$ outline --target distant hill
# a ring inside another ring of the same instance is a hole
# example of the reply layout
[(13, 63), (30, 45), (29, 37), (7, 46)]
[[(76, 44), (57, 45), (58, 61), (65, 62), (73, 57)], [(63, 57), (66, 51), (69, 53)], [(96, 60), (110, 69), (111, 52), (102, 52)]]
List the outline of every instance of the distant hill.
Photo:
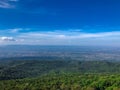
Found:
[(38, 60), (13, 60), (8, 61), (4, 61), (0, 63), (0, 80), (18, 79), (20, 78), (33, 77), (39, 76), (50, 73), (50, 72), (54, 72), (58, 73), (62, 72), (66, 72), (83, 73), (120, 73), (120, 62), (116, 62), (100, 61), (84, 61), (68, 60)]

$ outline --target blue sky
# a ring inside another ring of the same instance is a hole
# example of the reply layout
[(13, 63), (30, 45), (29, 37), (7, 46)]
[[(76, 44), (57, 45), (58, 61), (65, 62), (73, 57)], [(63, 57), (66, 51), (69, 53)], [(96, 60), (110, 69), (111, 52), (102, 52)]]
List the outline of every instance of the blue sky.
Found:
[(119, 46), (120, 44), (119, 39), (120, 41), (120, 1), (118, 0), (0, 0), (0, 43), (1, 45), (12, 44), (24, 44), (45, 45), (110, 45)]

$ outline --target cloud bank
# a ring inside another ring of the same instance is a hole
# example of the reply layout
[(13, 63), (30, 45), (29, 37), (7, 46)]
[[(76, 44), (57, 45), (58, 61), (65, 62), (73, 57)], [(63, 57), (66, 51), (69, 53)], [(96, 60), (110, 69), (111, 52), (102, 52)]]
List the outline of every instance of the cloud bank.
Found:
[[(83, 32), (80, 30), (68, 30), (64, 31), (62, 30), (46, 31), (33, 31), (26, 29), (18, 28), (14, 28), (16, 29), (7, 29), (8, 33), (8, 35), (6, 36), (4, 35), (3, 37), (1, 34), (0, 40), (5, 43), (8, 44), (21, 44), (38, 45), (112, 45), (110, 46), (114, 45), (119, 46), (120, 44), (119, 39), (120, 41), (120, 31), (105, 32), (93, 33), (87, 33)], [(24, 30), (28, 30), (28, 32), (23, 32), (21, 31), (26, 31)]]

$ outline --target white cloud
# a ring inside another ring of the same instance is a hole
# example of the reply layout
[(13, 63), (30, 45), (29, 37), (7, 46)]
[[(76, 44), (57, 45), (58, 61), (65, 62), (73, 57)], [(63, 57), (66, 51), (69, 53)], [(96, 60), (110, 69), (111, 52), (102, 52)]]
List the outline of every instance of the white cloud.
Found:
[[(26, 44), (43, 45), (120, 45), (120, 41), (119, 43), (120, 37), (120, 31), (107, 32), (93, 33), (85, 33), (78, 30), (77, 31), (71, 30), (62, 31), (58, 30), (52, 31), (37, 31), (39, 32), (31, 31), (31, 30), (28, 32), (18, 32), (21, 30), (25, 30), (21, 28), (17, 28), (15, 29), (8, 29), (9, 32), (11, 32), (11, 36), (13, 35), (13, 37), (7, 37), (2, 37), (0, 40), (5, 42), (6, 41), (15, 41), (11, 44)], [(8, 34), (7, 36), (9, 36)]]
[(13, 6), (9, 4), (9, 3), (4, 1), (0, 1), (0, 8), (13, 8)]
[(27, 29), (19, 28), (14, 28), (12, 29), (8, 29), (7, 31), (11, 33), (18, 33), (20, 31), (25, 30)]
[[(109, 43), (113, 43), (115, 41), (117, 42), (120, 38), (120, 32), (118, 31), (113, 32), (109, 32), (93, 33), (88, 33), (69, 31), (55, 31), (51, 32), (34, 32), (22, 33), (17, 36), (17, 38), (24, 40), (20, 42), (22, 43), (29, 44), (47, 44), (47, 45), (51, 44), (49, 45), (53, 44), (62, 45), (60, 44), (64, 45), (65, 43), (65, 45), (69, 44), (73, 45), (76, 44), (74, 45), (85, 44), (99, 44), (104, 43), (102, 44)], [(115, 39), (114, 40), (114, 41), (111, 40)]]
[(20, 0), (7, 0), (13, 2), (18, 2)]
[(16, 6), (10, 3), (12, 2), (17, 2), (19, 0), (0, 0), (0, 8), (14, 8)]
[(0, 37), (0, 40), (3, 41), (17, 41), (12, 37)]
[(28, 28), (13, 28), (11, 29), (4, 29), (0, 30), (0, 34), (5, 33), (6, 34), (10, 34), (8, 35), (14, 34), (14, 35), (18, 33), (19, 34), (21, 32), (26, 31), (30, 31), (30, 29)]
[(31, 38), (29, 37), (36, 38), (44, 37), (49, 38), (47, 37), (52, 38), (57, 38), (62, 39), (60, 38), (69, 39), (76, 39), (91, 38), (98, 38), (108, 37), (112, 36), (110, 37), (116, 36), (120, 36), (120, 32), (118, 31), (112, 32), (108, 32), (94, 33), (90, 33), (76, 32), (71, 32), (67, 31), (69, 32), (65, 31), (66, 32), (62, 31), (60, 32), (54, 31), (52, 32), (32, 32), (24, 33), (20, 34), (20, 37), (27, 38)]

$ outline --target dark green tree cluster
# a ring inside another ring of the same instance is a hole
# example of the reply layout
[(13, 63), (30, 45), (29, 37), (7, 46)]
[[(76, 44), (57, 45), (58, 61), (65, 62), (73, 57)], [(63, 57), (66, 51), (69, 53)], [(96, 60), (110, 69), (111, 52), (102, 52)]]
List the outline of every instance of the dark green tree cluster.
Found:
[(63, 60), (65, 61), (61, 60), (14, 60), (12, 61), (12, 60), (5, 63), (0, 63), (0, 80), (4, 80), (17, 79), (21, 79), (29, 77), (33, 77), (40, 76), (44, 74), (46, 74), (53, 71), (56, 72), (64, 72), (62, 71), (66, 72), (81, 73), (120, 73), (120, 62), (116, 62), (100, 61), (85, 61), (69, 60)]
[(0, 81), (0, 90), (120, 90), (120, 75), (118, 74), (114, 75), (106, 74), (83, 74), (67, 73), (57, 74), (51, 73), (53, 74), (50, 74), (36, 78), (19, 79), (16, 80)]

